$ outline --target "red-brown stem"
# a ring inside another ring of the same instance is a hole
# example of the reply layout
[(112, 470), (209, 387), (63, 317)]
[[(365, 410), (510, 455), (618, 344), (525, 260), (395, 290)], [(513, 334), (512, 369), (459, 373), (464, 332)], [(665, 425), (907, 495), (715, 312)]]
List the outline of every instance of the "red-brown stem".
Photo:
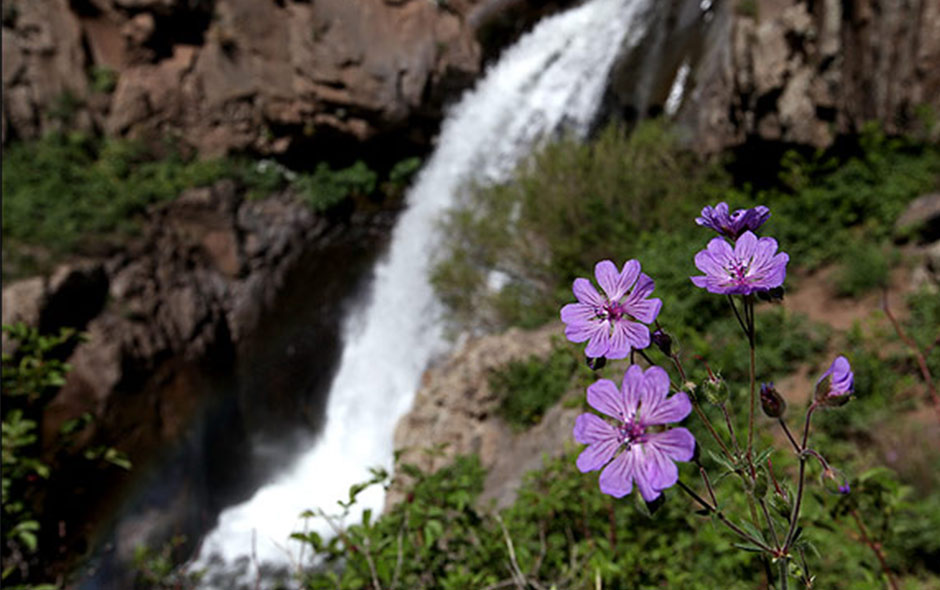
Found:
[(898, 585), (893, 573), (888, 566), (880, 544), (871, 539), (863, 522), (855, 507), (850, 512), (854, 519), (861, 535), (863, 541), (875, 554), (892, 590), (899, 590)]
[(931, 399), (938, 421), (940, 421), (940, 398), (937, 393), (925, 356), (916, 343), (906, 334), (893, 314), (890, 310), (887, 291), (888, 290), (884, 290), (882, 300), (882, 307), (885, 314), (893, 326), (896, 333), (915, 355), (922, 377), (926, 384), (928, 393)]

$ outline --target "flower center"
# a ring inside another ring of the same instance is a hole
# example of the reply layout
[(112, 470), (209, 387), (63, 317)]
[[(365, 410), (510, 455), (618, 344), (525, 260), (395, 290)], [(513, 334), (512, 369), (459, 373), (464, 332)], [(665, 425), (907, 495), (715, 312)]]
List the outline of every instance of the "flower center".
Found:
[(645, 428), (639, 421), (631, 420), (622, 424), (619, 429), (620, 442), (629, 445), (633, 443), (642, 443), (646, 441)]
[(750, 261), (744, 262), (734, 260), (736, 261), (731, 262), (730, 267), (727, 269), (732, 280), (739, 282), (743, 282), (747, 279), (750, 269)]
[(626, 314), (625, 307), (620, 303), (616, 301), (608, 301), (603, 305), (600, 315), (605, 319), (618, 320)]

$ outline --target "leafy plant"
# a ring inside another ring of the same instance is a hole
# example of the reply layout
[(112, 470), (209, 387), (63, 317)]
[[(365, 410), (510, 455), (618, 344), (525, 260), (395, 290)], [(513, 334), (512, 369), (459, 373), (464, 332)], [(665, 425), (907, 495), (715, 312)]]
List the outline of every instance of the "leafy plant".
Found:
[(577, 358), (565, 347), (553, 351), (547, 359), (532, 357), (528, 360), (511, 362), (507, 366), (492, 373), (490, 377), (490, 388), (500, 397), (499, 415), (517, 430), (523, 430), (539, 422), (547, 409), (554, 405), (566, 391), (572, 376), (579, 363)]

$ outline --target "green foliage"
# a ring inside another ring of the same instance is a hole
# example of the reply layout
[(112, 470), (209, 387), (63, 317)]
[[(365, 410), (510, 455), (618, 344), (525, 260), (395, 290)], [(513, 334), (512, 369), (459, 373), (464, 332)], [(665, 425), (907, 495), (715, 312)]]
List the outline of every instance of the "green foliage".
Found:
[(319, 164), (313, 173), (300, 175), (294, 183), (309, 206), (316, 211), (323, 211), (337, 204), (348, 197), (358, 195), (362, 196), (372, 194), (376, 189), (378, 176), (363, 161), (358, 161), (353, 165), (347, 168), (333, 171), (326, 163)]
[(177, 554), (186, 541), (185, 536), (177, 535), (156, 550), (142, 544), (134, 549), (133, 563), (136, 573), (134, 583), (134, 588), (152, 590), (179, 590), (185, 588), (197, 588), (201, 577), (200, 573), (189, 572), (176, 566), (180, 558)]
[(492, 373), (490, 377), (490, 388), (500, 398), (499, 415), (517, 430), (523, 430), (539, 422), (547, 409), (556, 403), (567, 390), (571, 377), (579, 364), (579, 358), (566, 348), (560, 348), (553, 351), (547, 360), (534, 356), (525, 361), (515, 361)]
[(116, 87), (118, 79), (118, 73), (110, 67), (98, 65), (94, 65), (89, 71), (90, 85), (94, 92), (105, 94), (109, 94), (113, 92)]
[[(57, 452), (72, 445), (76, 436), (92, 423), (90, 414), (66, 423), (51, 448), (41, 448), (38, 433), (44, 405), (64, 383), (70, 367), (60, 359), (64, 352), (82, 338), (72, 329), (62, 329), (58, 334), (44, 335), (34, 328), (21, 324), (1, 327), (15, 347), (15, 352), (2, 354), (2, 515), (3, 521), (2, 578), (5, 587), (12, 583), (29, 583), (42, 576), (42, 566), (39, 562), (43, 524), (42, 501), (45, 487), (54, 481), (56, 473), (54, 469)], [(105, 445), (88, 446), (82, 455), (92, 465), (107, 464), (129, 469), (131, 463), (121, 451)], [(44, 586), (21, 585), (16, 587), (39, 588)], [(52, 462), (41, 457), (52, 457)]]
[[(223, 178), (232, 178), (245, 187), (248, 198), (263, 198), (277, 192), (291, 189), (316, 212), (324, 212), (351, 197), (372, 196), (380, 189), (392, 195), (400, 190), (421, 163), (415, 158), (403, 160), (389, 172), (388, 180), (380, 185), (378, 174), (361, 161), (340, 170), (321, 162), (311, 173), (295, 173), (270, 160), (254, 162), (241, 158), (198, 160), (184, 158), (167, 145), (168, 156), (162, 156), (153, 148), (134, 141), (95, 138), (79, 133), (49, 135), (35, 142), (13, 144), (4, 148), (2, 223), (4, 250), (4, 276), (8, 278), (48, 270), (55, 260), (64, 256), (100, 249), (101, 242), (121, 242), (139, 232), (142, 220), (149, 206), (175, 198), (185, 189), (209, 185)], [(96, 76), (106, 80), (108, 74), (100, 72)]]
[(858, 243), (880, 244), (892, 236), (894, 220), (913, 198), (936, 187), (940, 171), (940, 149), (899, 139), (889, 139), (871, 129), (861, 136), (859, 155), (839, 159), (822, 153), (810, 159), (791, 151), (782, 160), (779, 187), (758, 192), (747, 186), (735, 188), (720, 168), (700, 162), (680, 148), (667, 127), (657, 122), (644, 123), (628, 136), (618, 127), (610, 127), (585, 145), (566, 138), (548, 145), (520, 168), (511, 183), (474, 188), (465, 204), (449, 212), (442, 223), (447, 240), (432, 272), (432, 282), (459, 327), (498, 329), (511, 325), (531, 327), (556, 317), (559, 306), (571, 299), (570, 286), (574, 277), (590, 275), (596, 261), (608, 258), (618, 263), (636, 257), (656, 283), (656, 294), (664, 303), (662, 319), (683, 338), (704, 330), (727, 305), (702, 290), (687, 290), (688, 277), (697, 273), (691, 258), (711, 237), (691, 222), (703, 206), (726, 199), (734, 208), (762, 202), (771, 208), (772, 216), (763, 233), (775, 236), (791, 257), (790, 273), (842, 259), (845, 264), (839, 287), (847, 296), (882, 285), (893, 258), (870, 245), (859, 251)]
[(14, 144), (4, 149), (4, 173), (2, 178), (4, 254), (8, 255), (19, 244), (38, 246), (57, 255), (72, 253), (86, 243), (89, 236), (129, 236), (139, 227), (136, 219), (149, 205), (175, 197), (185, 188), (209, 184), (227, 173), (227, 166), (221, 161), (185, 161), (176, 156), (158, 162), (143, 145), (119, 140), (99, 141), (78, 133), (50, 135), (37, 142)]
[(896, 262), (897, 256), (892, 256), (886, 247), (864, 241), (852, 242), (839, 257), (841, 261), (835, 279), (836, 294), (841, 297), (857, 297), (875, 289), (887, 287), (890, 281), (890, 272), (892, 267)]
[[(433, 271), (432, 282), (458, 324), (488, 328), (537, 324), (556, 316), (559, 302), (575, 277), (582, 276), (599, 259), (638, 256), (645, 236), (652, 231), (662, 236), (674, 230), (676, 219), (694, 217), (698, 204), (719, 194), (716, 187), (727, 188), (727, 182), (716, 168), (705, 166), (678, 148), (673, 135), (661, 122), (645, 122), (628, 135), (617, 125), (606, 129), (591, 143), (582, 143), (568, 138), (547, 145), (519, 169), (513, 182), (473, 188), (465, 205), (451, 211), (442, 222), (447, 241)], [(505, 279), (500, 289), (491, 288), (493, 273)]]
[(769, 206), (773, 213), (766, 227), (765, 234), (775, 236), (791, 255), (791, 260), (806, 268), (812, 268), (835, 259), (861, 238), (870, 243), (880, 243), (892, 236), (894, 222), (909, 202), (921, 194), (936, 188), (940, 174), (940, 150), (937, 146), (913, 144), (905, 139), (889, 139), (874, 128), (870, 128), (860, 137), (862, 154), (843, 160), (823, 155), (808, 160), (792, 151), (783, 158), (781, 178), (785, 188), (758, 194), (755, 199)]

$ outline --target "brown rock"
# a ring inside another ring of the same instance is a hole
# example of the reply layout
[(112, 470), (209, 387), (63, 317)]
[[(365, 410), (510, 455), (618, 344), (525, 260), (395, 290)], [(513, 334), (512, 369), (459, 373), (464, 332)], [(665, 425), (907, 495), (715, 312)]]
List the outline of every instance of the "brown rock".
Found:
[[(560, 326), (553, 324), (529, 333), (514, 328), (507, 332), (471, 340), (442, 364), (428, 370), (410, 411), (399, 422), (395, 431), (394, 446), (402, 452), (402, 459), (433, 471), (449, 463), (458, 454), (478, 453), (484, 467), (489, 471), (481, 498), (484, 503), (494, 499), (499, 506), (509, 505), (526, 472), (540, 467), (544, 454), (560, 453), (569, 437), (576, 412), (559, 404), (548, 411), (539, 424), (522, 433), (515, 433), (496, 413), (500, 400), (490, 389), (489, 380), (492, 371), (514, 360), (523, 360), (530, 356), (547, 357), (553, 346), (553, 339), (561, 333)], [(389, 506), (401, 500), (400, 490), (393, 488), (386, 501)], [(423, 451), (438, 445), (447, 445), (440, 455), (428, 456)]]

